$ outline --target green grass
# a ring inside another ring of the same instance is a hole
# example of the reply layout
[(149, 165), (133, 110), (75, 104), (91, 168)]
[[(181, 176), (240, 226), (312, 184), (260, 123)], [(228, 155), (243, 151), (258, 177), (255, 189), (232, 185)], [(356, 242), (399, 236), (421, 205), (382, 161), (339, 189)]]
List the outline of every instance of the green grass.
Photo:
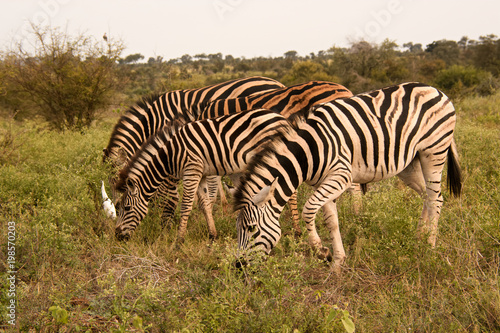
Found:
[[(314, 258), (304, 235), (299, 240), (293, 237), (289, 214), (286, 210), (282, 217), (283, 237), (270, 257), (242, 272), (232, 267), (236, 249), (235, 215), (229, 207), (216, 206), (214, 213), (220, 238), (213, 244), (209, 244), (207, 228), (202, 213), (195, 208), (190, 219), (185, 244), (179, 248), (173, 247), (176, 229), (162, 231), (159, 226), (160, 212), (154, 206), (128, 243), (120, 243), (114, 239), (114, 223), (104, 217), (100, 207), (100, 179), (107, 179), (108, 171), (101, 165), (101, 152), (109, 137), (115, 118), (102, 121), (84, 133), (70, 132), (60, 133), (48, 131), (34, 122), (19, 124), (4, 120), (0, 127), (0, 214), (2, 229), (0, 259), (3, 268), (6, 263), (7, 221), (16, 221), (17, 301), (17, 322), (22, 332), (130, 331), (165, 332), (345, 332), (351, 318), (358, 332), (500, 332), (500, 190), (500, 121), (498, 109), (500, 94), (487, 98), (466, 98), (456, 103), (458, 118), (456, 136), (464, 179), (464, 192), (460, 199), (451, 197), (446, 191), (436, 248), (432, 249), (414, 237), (423, 200), (395, 179), (371, 185), (359, 214), (355, 214), (350, 196), (346, 195), (339, 201), (339, 215), (347, 259), (340, 277), (332, 274), (329, 265)], [(1, 303), (6, 304), (7, 273), (0, 273)], [(329, 244), (328, 233), (319, 220), (318, 225), (324, 244)], [(305, 186), (300, 188), (299, 203), (305, 201), (310, 189)], [(7, 321), (7, 309), (2, 305), (0, 312), (2, 325)]]

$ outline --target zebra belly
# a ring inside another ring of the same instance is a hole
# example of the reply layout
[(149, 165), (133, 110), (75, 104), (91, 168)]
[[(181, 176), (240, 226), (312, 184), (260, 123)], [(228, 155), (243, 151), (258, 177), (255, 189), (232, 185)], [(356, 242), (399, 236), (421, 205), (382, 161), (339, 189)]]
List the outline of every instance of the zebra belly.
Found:
[(372, 182), (376, 182), (396, 176), (400, 172), (405, 168), (399, 170), (393, 170), (389, 171), (382, 167), (375, 168), (371, 167), (353, 168), (352, 175), (352, 182), (355, 183), (364, 184)]

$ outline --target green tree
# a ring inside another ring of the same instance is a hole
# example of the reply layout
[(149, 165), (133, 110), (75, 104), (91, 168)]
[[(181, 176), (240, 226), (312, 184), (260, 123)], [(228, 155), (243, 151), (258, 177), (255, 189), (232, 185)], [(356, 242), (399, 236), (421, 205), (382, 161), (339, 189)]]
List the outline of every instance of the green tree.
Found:
[(124, 59), (120, 59), (119, 62), (121, 64), (126, 64), (135, 63), (145, 58), (142, 54), (138, 53), (129, 55)]
[(493, 75), (498, 76), (500, 73), (500, 41), (496, 35), (488, 35), (486, 36), (481, 36), (478, 44), (474, 48), (473, 62), (476, 67), (483, 69), (492, 73)]
[(459, 60), (460, 50), (458, 43), (456, 41), (446, 40), (438, 40), (440, 41), (435, 41), (428, 45), (427, 46), (425, 51), (435, 57), (444, 61), (447, 66), (458, 64)]
[(353, 68), (360, 76), (365, 77), (369, 77), (372, 70), (378, 67), (380, 61), (377, 56), (377, 46), (369, 43), (365, 41), (361, 41), (351, 45), (349, 52), (349, 57), (351, 61)]
[(107, 107), (111, 102), (111, 97), (114, 91), (122, 82), (118, 78), (116, 70), (116, 63), (123, 49), (122, 41), (97, 41), (92, 37), (81, 34), (73, 38), (58, 28), (43, 27), (32, 25), (32, 32), (27, 40), (15, 42), (16, 47), (4, 54), (3, 61), (4, 79), (10, 93), (2, 96), (3, 103), (8, 105), (10, 100), (15, 100), (22, 96), (22, 103), (13, 107), (23, 107), (27, 110), (30, 104), (35, 106), (36, 113), (42, 116), (57, 129), (80, 129), (89, 126), (96, 117), (98, 111)]

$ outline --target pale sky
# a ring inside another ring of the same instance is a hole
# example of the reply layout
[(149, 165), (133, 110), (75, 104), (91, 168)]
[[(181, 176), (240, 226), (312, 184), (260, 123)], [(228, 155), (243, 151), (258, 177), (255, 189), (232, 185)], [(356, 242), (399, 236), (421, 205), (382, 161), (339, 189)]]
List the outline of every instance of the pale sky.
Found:
[(379, 44), (388, 38), (401, 45), (407, 42), (420, 43), (425, 46), (433, 41), (442, 39), (459, 40), (463, 35), (473, 39), (490, 34), (500, 35), (500, 0), (477, 0), (473, 1), (449, 0), (354, 0), (346, 1), (324, 0), (140, 0), (0, 0), (0, 50), (5, 50), (13, 39), (25, 37), (27, 21), (66, 28), (70, 34), (74, 32), (84, 32), (99, 39), (106, 32), (109, 37), (122, 39), (127, 47), (122, 55), (142, 53), (146, 58), (160, 56), (167, 60), (187, 54), (216, 53), (237, 57), (280, 56), (291, 49), (303, 56), (336, 46), (348, 46), (350, 42), (362, 39)]

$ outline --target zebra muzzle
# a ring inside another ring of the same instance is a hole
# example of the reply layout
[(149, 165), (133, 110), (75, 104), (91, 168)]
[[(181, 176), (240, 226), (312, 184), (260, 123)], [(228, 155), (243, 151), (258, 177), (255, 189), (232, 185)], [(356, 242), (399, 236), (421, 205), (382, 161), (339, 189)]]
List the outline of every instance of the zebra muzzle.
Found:
[(129, 232), (125, 232), (119, 227), (118, 226), (115, 230), (115, 236), (118, 241), (126, 241), (130, 239), (130, 234)]

